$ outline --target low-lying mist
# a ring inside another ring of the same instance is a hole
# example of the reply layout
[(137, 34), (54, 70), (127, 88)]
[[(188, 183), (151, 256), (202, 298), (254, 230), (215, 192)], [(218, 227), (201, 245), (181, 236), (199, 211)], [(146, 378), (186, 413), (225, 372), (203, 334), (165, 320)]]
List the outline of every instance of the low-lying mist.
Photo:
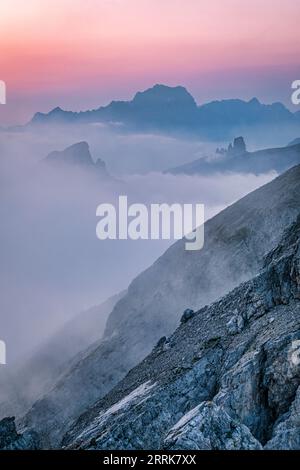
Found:
[(274, 173), (259, 176), (234, 174), (199, 177), (163, 175), (160, 170), (198, 158), (201, 152), (211, 152), (211, 146), (205, 147), (202, 143), (182, 141), (161, 136), (118, 135), (100, 128), (92, 132), (91, 149), (94, 158), (100, 157), (107, 163), (108, 171), (119, 178), (114, 181), (100, 179), (82, 169), (68, 166), (56, 168), (50, 167), (39, 161), (50, 151), (63, 148), (83, 138), (82, 133), (64, 135), (49, 128), (48, 134), (25, 132), (0, 134), (0, 175), (1, 189), (0, 212), (1, 221), (0, 244), (2, 253), (0, 271), (1, 294), (0, 299), (0, 338), (6, 342), (8, 366), (42, 343), (62, 325), (80, 312), (103, 301), (108, 297), (124, 289), (136, 275), (151, 264), (173, 242), (164, 240), (111, 240), (101, 241), (96, 238), (96, 207), (103, 202), (116, 203), (119, 194), (127, 194), (129, 202), (152, 203), (205, 203), (205, 217), (209, 218), (239, 198), (275, 177)]

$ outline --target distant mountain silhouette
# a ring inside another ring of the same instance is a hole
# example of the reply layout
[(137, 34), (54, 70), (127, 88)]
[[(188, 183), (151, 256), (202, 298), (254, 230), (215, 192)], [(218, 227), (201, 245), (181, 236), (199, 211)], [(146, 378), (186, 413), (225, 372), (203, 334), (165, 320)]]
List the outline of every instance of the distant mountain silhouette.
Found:
[(144, 130), (151, 130), (181, 132), (212, 138), (222, 138), (229, 135), (233, 129), (244, 126), (271, 125), (295, 125), (300, 124), (300, 113), (293, 113), (280, 103), (275, 103), (268, 105), (260, 103), (256, 97), (247, 102), (239, 99), (232, 99), (213, 102), (198, 106), (190, 93), (182, 86), (171, 87), (163, 85), (157, 85), (142, 92), (138, 92), (131, 101), (112, 101), (109, 105), (93, 110), (82, 112), (65, 111), (58, 107), (46, 114), (36, 112), (30, 124), (66, 123), (70, 124), (75, 123), (113, 122), (122, 123), (127, 129)]
[(228, 150), (222, 149), (217, 149), (217, 157), (213, 159), (203, 158), (198, 159), (191, 162), (165, 171), (165, 173), (194, 175), (195, 174), (211, 174), (221, 172), (236, 172), (260, 174), (273, 170), (281, 173), (291, 167), (300, 163), (300, 144), (286, 147), (266, 149), (254, 152), (247, 152), (243, 137), (234, 139), (234, 143), (229, 145)]
[(91, 155), (88, 143), (84, 141), (74, 144), (61, 151), (53, 151), (42, 161), (46, 163), (57, 166), (62, 166), (60, 165), (68, 166), (70, 165), (74, 168), (78, 167), (87, 170), (91, 171), (96, 173), (102, 177), (109, 178), (109, 175), (106, 169), (106, 165), (104, 161), (99, 158), (94, 162)]

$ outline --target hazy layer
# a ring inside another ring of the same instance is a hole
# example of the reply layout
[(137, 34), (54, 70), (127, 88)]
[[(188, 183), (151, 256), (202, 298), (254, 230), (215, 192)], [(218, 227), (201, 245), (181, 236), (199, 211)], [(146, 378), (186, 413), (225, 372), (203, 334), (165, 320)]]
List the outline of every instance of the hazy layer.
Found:
[[(122, 181), (114, 183), (99, 181), (78, 168), (50, 168), (38, 162), (51, 150), (60, 149), (79, 140), (82, 134), (72, 135), (49, 129), (43, 134), (0, 134), (1, 155), (0, 164), (1, 193), (0, 206), (1, 227), (0, 242), (2, 256), (0, 271), (1, 292), (0, 301), (0, 337), (6, 341), (9, 363), (42, 342), (63, 323), (79, 312), (104, 300), (109, 296), (125, 288), (134, 277), (153, 262), (173, 241), (98, 241), (95, 232), (97, 220), (95, 213), (97, 205), (103, 202), (116, 202), (119, 194), (127, 194), (130, 202), (151, 203), (158, 202), (205, 203), (207, 218), (275, 176), (271, 174), (258, 177), (251, 175), (234, 175), (207, 177), (195, 177), (164, 175), (156, 172), (173, 164), (191, 160), (193, 155), (212, 151), (198, 142), (190, 143), (180, 140), (154, 136), (120, 136), (102, 129), (98, 137), (92, 134), (91, 150), (95, 158), (99, 156), (108, 163), (108, 171), (122, 175)], [(139, 172), (153, 171), (142, 176), (135, 173)]]

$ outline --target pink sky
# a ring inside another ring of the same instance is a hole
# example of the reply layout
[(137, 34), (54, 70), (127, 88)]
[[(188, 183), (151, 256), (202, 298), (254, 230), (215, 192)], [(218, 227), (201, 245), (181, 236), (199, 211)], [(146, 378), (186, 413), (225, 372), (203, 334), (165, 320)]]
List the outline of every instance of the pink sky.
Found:
[(288, 103), (291, 81), (300, 78), (300, 32), (300, 1), (294, 0), (73, 0), (1, 0), (0, 11), (0, 79), (6, 81), (8, 93), (6, 106), (0, 106), (0, 123), (25, 122), (36, 110), (47, 111), (58, 105), (68, 109), (85, 109), (107, 103), (112, 99), (128, 99), (137, 91), (159, 83), (174, 85), (181, 84), (188, 88), (199, 102), (232, 97), (250, 98), (255, 95), (263, 101), (281, 100)]

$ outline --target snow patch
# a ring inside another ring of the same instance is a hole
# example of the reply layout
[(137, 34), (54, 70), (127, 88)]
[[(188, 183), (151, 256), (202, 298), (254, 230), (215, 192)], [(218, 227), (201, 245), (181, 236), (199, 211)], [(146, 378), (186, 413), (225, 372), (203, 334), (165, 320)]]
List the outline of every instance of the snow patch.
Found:
[(151, 381), (147, 381), (135, 389), (133, 391), (118, 402), (113, 405), (105, 411), (100, 413), (95, 419), (89, 428), (85, 430), (79, 435), (77, 440), (85, 440), (91, 437), (91, 435), (100, 430), (101, 426), (113, 415), (117, 413), (123, 413), (132, 405), (137, 401), (141, 403), (148, 398), (149, 392), (155, 387), (156, 383), (151, 384)]
[(194, 408), (184, 415), (182, 417), (170, 430), (170, 433), (177, 431), (181, 428), (183, 428), (186, 424), (197, 416), (201, 404), (199, 405), (198, 405)]
[(103, 418), (116, 413), (123, 410), (126, 407), (134, 400), (140, 397), (142, 397), (152, 389), (155, 385), (155, 383), (153, 384), (149, 381), (134, 389), (129, 395), (126, 396), (107, 410), (106, 410), (102, 416)]

